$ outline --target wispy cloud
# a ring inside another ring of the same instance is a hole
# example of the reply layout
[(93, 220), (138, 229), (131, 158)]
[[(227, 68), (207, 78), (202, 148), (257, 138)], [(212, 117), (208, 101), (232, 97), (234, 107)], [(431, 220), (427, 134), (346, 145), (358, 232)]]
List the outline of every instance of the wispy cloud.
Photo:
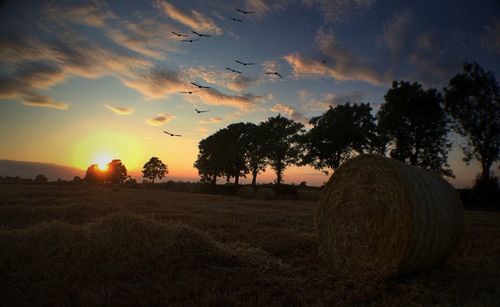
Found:
[(169, 122), (175, 118), (175, 116), (167, 113), (159, 113), (156, 117), (149, 119), (146, 122), (151, 125), (156, 126), (160, 126)]
[(402, 49), (408, 46), (408, 41), (412, 40), (413, 35), (409, 35), (408, 31), (410, 31), (410, 26), (412, 15), (408, 9), (404, 11), (399, 11), (394, 14), (393, 18), (386, 23), (382, 35), (382, 43), (390, 50), (397, 53), (402, 51)]
[(351, 103), (360, 102), (366, 97), (365, 93), (361, 91), (353, 91), (342, 93), (322, 93), (319, 98), (312, 93), (305, 90), (301, 90), (297, 92), (301, 105), (304, 110), (311, 111), (322, 111), (327, 110), (330, 106), (334, 107), (349, 102)]
[(270, 107), (270, 111), (283, 114), (287, 117), (299, 122), (303, 123), (304, 125), (308, 125), (309, 121), (309, 119), (299, 112), (293, 107), (289, 105), (280, 103), (276, 103), (271, 109)]
[(342, 23), (349, 22), (353, 19), (364, 14), (370, 10), (375, 4), (377, 0), (303, 0), (303, 3), (310, 7), (316, 8), (324, 18), (326, 22), (331, 23)]
[(56, 101), (52, 98), (36, 93), (30, 93), (32, 94), (27, 94), (23, 95), (22, 99), (22, 103), (25, 105), (29, 106), (44, 107), (52, 108), (62, 110), (66, 110), (68, 109), (68, 105), (69, 104)]
[(199, 12), (195, 10), (190, 10), (190, 12), (186, 12), (182, 10), (177, 8), (169, 2), (165, 1), (157, 0), (156, 3), (163, 11), (165, 15), (174, 20), (178, 22), (195, 30), (200, 31), (207, 32), (213, 34), (221, 34), (222, 32), (221, 28), (218, 27), (212, 19), (203, 15)]
[(213, 66), (205, 67), (207, 66), (198, 66), (196, 67), (190, 67), (183, 70), (183, 73), (186, 74), (188, 79), (192, 80), (201, 79), (208, 83), (214, 84), (218, 86), (226, 88), (236, 92), (240, 92), (245, 91), (249, 87), (253, 85), (257, 85), (259, 82), (259, 80), (254, 78), (249, 77), (239, 74), (233, 72), (217, 70), (217, 68)]
[(482, 45), (486, 47), (486, 49), (494, 52), (500, 56), (500, 18), (492, 18), (484, 27), (484, 31), (482, 37)]
[(129, 115), (133, 114), (134, 110), (134, 108), (128, 107), (123, 107), (117, 106), (117, 107), (105, 104), (104, 107), (118, 115)]
[(214, 124), (219, 123), (225, 120), (221, 117), (212, 117), (207, 120), (200, 120), (199, 123), (202, 124)]
[(318, 32), (315, 40), (319, 50), (327, 57), (327, 61), (323, 62), (315, 59), (309, 58), (296, 52), (284, 56), (284, 60), (290, 64), (295, 77), (311, 76), (330, 77), (336, 80), (343, 81), (353, 80), (366, 82), (375, 85), (384, 85), (390, 81), (386, 73), (380, 72), (374, 68), (372, 63), (362, 61), (338, 43), (333, 33), (326, 33), (321, 30)]
[(186, 85), (180, 78), (179, 74), (174, 71), (166, 69), (153, 69), (140, 74), (139, 74), (133, 79), (123, 80), (123, 84), (140, 92), (144, 95), (146, 99), (158, 99), (163, 98), (170, 94), (176, 93), (185, 89)]
[(104, 1), (93, 1), (86, 3), (65, 5), (65, 6), (56, 5), (52, 3), (46, 4), (44, 11), (45, 15), (53, 21), (58, 22), (62, 21), (96, 27), (103, 27), (106, 23), (106, 21), (117, 18), (115, 14), (108, 9)]

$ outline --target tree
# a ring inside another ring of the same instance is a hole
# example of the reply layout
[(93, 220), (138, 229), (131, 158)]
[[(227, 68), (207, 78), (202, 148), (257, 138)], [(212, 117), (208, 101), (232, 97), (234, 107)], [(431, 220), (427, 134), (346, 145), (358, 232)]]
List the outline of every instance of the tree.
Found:
[(42, 183), (46, 183), (48, 182), (48, 178), (42, 174), (40, 174), (36, 176), (34, 180), (36, 184), (37, 183), (42, 184)]
[(248, 169), (252, 174), (252, 185), (256, 186), (256, 180), (257, 176), (260, 172), (265, 170), (267, 163), (265, 151), (265, 144), (266, 136), (261, 126), (256, 125), (252, 123), (246, 123), (246, 128), (245, 132), (242, 137), (242, 143), (243, 143), (245, 159)]
[(150, 180), (154, 183), (155, 178), (161, 179), (166, 176), (167, 173), (168, 175), (168, 169), (167, 165), (163, 163), (160, 159), (156, 157), (152, 157), (148, 162), (144, 164), (142, 172), (143, 172), (143, 177)]
[(105, 173), (105, 183), (119, 184), (123, 183), (127, 178), (127, 170), (125, 166), (121, 161), (120, 159), (114, 159), (109, 163), (107, 164), (108, 168)]
[(493, 73), (489, 71), (485, 72), (479, 64), (475, 63), (463, 63), (463, 72), (455, 75), (450, 81), (448, 85), (445, 89), (445, 105), (446, 109), (454, 119), (454, 130), (461, 135), (467, 138), (468, 143), (462, 148), (465, 155), (464, 161), (468, 164), (471, 160), (476, 159), (481, 163), (482, 171), (480, 178), (483, 181), (488, 182), (490, 177), (490, 170), (493, 163), (500, 160), (500, 93), (499, 86)]
[(86, 174), (84, 178), (84, 182), (93, 186), (104, 182), (104, 175), (102, 171), (99, 168), (97, 164), (93, 164), (88, 167)]
[(449, 131), (447, 118), (443, 106), (442, 96), (434, 89), (423, 90), (420, 84), (401, 81), (394, 81), (391, 88), (384, 97), (385, 101), (377, 115), (378, 119), (378, 129), (382, 136), (388, 140), (389, 144), (390, 156), (397, 159), (416, 166), (448, 176), (453, 176), (452, 171), (447, 168), (447, 155), (452, 145), (447, 138)]
[(217, 178), (223, 175), (223, 169), (220, 165), (224, 164), (224, 154), (223, 156), (224, 147), (220, 145), (220, 141), (218, 141), (219, 135), (213, 134), (206, 138), (201, 140), (198, 146), (199, 152), (196, 160), (193, 167), (197, 168), (202, 182), (209, 182), (215, 185)]
[(365, 152), (372, 152), (375, 146), (374, 141), (376, 137), (375, 131), (376, 129), (375, 118), (371, 113), (372, 110), (369, 104), (352, 104), (347, 103), (344, 105), (340, 105), (334, 108), (330, 107), (328, 111), (317, 117), (313, 117), (309, 122), (313, 126), (306, 135), (305, 142), (306, 152), (303, 158), (302, 164), (309, 164), (319, 170), (326, 168), (336, 169), (341, 163), (355, 155)]
[(236, 123), (220, 130), (199, 143), (199, 152), (198, 157), (194, 165), (198, 170), (203, 182), (204, 181), (215, 183), (217, 177), (223, 176), (229, 179), (235, 177), (235, 184), (239, 184), (239, 177), (244, 176), (249, 172), (245, 162), (245, 149), (243, 137), (246, 133), (246, 124), (242, 123)]
[(299, 162), (299, 155), (302, 150), (300, 141), (301, 137), (305, 131), (303, 124), (283, 117), (279, 115), (277, 116), (268, 118), (268, 120), (260, 124), (262, 130), (266, 137), (265, 143), (263, 144), (263, 148), (266, 157), (271, 167), (276, 173), (277, 177), (276, 181), (277, 185), (281, 184), (283, 177), (283, 173), (288, 166)]

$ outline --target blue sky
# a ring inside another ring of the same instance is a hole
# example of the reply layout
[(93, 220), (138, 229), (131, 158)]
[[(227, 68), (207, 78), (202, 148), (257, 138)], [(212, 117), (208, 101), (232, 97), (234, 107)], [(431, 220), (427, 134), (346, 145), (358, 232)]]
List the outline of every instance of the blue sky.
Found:
[[(83, 168), (101, 151), (122, 158), (129, 169), (137, 169), (153, 154), (169, 164), (172, 177), (196, 179), (196, 170), (192, 169), (199, 140), (233, 122), (246, 121), (259, 122), (279, 113), (305, 123), (310, 117), (319, 115), (331, 105), (353, 102), (370, 102), (376, 112), (393, 79), (421, 82), (426, 87), (442, 88), (460, 70), (462, 61), (475, 61), (498, 76), (500, 69), (500, 4), (496, 1), (438, 1), (312, 0), (278, 1), (248, 0), (242, 1), (3, 1), (0, 7), (0, 158), (66, 164)], [(456, 138), (456, 146), (449, 159), (461, 185), (470, 183), (478, 166), (466, 167), (457, 146), (462, 140)], [(322, 183), (326, 178), (309, 168), (293, 168), (285, 173), (285, 180)], [(193, 42), (183, 42), (171, 31), (197, 38), (191, 31), (212, 35)], [(166, 139), (161, 130), (182, 134), (183, 140)], [(190, 82), (211, 86), (208, 90), (197, 90)], [(208, 113), (196, 114), (194, 108), (210, 109)], [(252, 62), (256, 65), (242, 66), (234, 60)], [(237, 12), (235, 8), (256, 12), (248, 15)], [(278, 71), (285, 79), (264, 73)], [(82, 144), (93, 146), (95, 150), (81, 150)], [(240, 70), (242, 74), (230, 72), (225, 67)], [(263, 178), (273, 179), (269, 170)], [(180, 91), (199, 91), (190, 95)]]

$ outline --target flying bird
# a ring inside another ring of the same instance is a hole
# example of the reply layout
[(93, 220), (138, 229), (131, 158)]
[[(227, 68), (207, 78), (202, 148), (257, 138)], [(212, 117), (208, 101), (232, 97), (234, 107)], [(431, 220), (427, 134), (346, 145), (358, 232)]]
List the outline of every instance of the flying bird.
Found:
[(256, 63), (248, 63), (242, 62), (238, 60), (236, 60), (234, 61), (244, 66), (250, 65), (254, 65)]
[(265, 74), (271, 75), (275, 75), (281, 78), (282, 79), (284, 79), (282, 75), (277, 72), (266, 72)]
[(171, 133), (166, 131), (162, 131), (165, 133), (173, 137), (175, 137), (173, 136), (182, 137), (182, 135), (176, 134)]
[(232, 16), (231, 20), (239, 22), (243, 22), (243, 20), (233, 17)]
[(226, 69), (232, 72), (236, 73), (241, 74), (241, 71), (235, 70), (231, 68), (227, 67), (225, 67)]
[(195, 93), (199, 91), (182, 91), (179, 93), (190, 94)]
[(177, 32), (172, 31), (170, 32), (178, 37), (188, 37), (188, 35), (184, 34), (177, 33)]
[(200, 40), (198, 39), (184, 39), (180, 41), (184, 42), (188, 42), (190, 43)]
[(191, 82), (191, 84), (201, 89), (209, 89), (212, 87), (204, 86), (200, 85), (193, 82)]
[(195, 31), (190, 31), (193, 33), (199, 36), (200, 37), (211, 37), (211, 35), (206, 34), (202, 34)]
[(195, 110), (198, 114), (201, 113), (208, 112), (211, 110), (199, 110), (195, 108)]
[(252, 11), (246, 11), (239, 9), (234, 9), (237, 11), (241, 13), (246, 15), (247, 14), (252, 14), (256, 12)]

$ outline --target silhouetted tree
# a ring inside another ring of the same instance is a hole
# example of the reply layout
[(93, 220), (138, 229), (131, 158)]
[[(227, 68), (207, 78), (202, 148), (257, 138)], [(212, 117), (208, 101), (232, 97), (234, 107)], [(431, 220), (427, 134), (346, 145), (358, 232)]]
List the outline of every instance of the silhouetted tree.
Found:
[(265, 150), (265, 144), (266, 136), (261, 126), (256, 125), (252, 123), (245, 123), (246, 127), (245, 132), (242, 137), (242, 141), (244, 149), (245, 160), (248, 168), (252, 175), (252, 185), (256, 185), (256, 180), (257, 176), (260, 172), (265, 170), (267, 163)]
[(163, 163), (160, 159), (156, 157), (152, 157), (148, 162), (144, 164), (142, 172), (143, 172), (143, 177), (150, 180), (154, 183), (155, 178), (161, 179), (166, 176), (167, 173), (168, 175), (168, 169), (167, 165)]
[(127, 178), (127, 170), (125, 166), (121, 161), (120, 159), (114, 159), (109, 163), (107, 164), (108, 168), (105, 173), (105, 183), (119, 184), (123, 183)]
[(268, 118), (268, 120), (260, 124), (261, 127), (266, 136), (266, 140), (263, 147), (267, 159), (271, 167), (276, 173), (277, 177), (276, 181), (277, 185), (281, 184), (283, 177), (283, 173), (288, 166), (299, 162), (299, 155), (302, 150), (301, 145), (301, 138), (304, 132), (304, 125), (302, 124), (278, 115), (278, 116)]
[(241, 123), (237, 123), (227, 126), (226, 128), (219, 131), (221, 144), (225, 149), (224, 153), (226, 163), (222, 165), (223, 171), (227, 177), (235, 177), (235, 184), (239, 185), (239, 177), (246, 177), (249, 171), (246, 164), (245, 156), (246, 144), (245, 135), (247, 134), (248, 130), (247, 124)]
[(326, 168), (336, 169), (341, 163), (353, 156), (365, 152), (371, 152), (374, 146), (373, 142), (377, 136), (375, 132), (376, 128), (375, 119), (371, 112), (372, 110), (369, 104), (352, 104), (347, 103), (344, 105), (340, 105), (334, 108), (330, 107), (328, 111), (317, 117), (313, 117), (309, 122), (313, 126), (306, 135), (305, 142), (306, 151), (302, 163), (311, 165), (318, 170)]
[(463, 63), (463, 72), (456, 75), (451, 79), (448, 85), (445, 89), (445, 103), (446, 109), (451, 115), (455, 121), (454, 129), (458, 133), (467, 138), (468, 144), (462, 148), (465, 155), (464, 161), (468, 164), (471, 160), (476, 159), (481, 163), (482, 171), (479, 181), (489, 182), (490, 170), (493, 163), (500, 160), (500, 93), (499, 86), (492, 71), (485, 72), (477, 63)]
[(221, 165), (225, 164), (223, 150), (224, 152), (224, 145), (222, 147), (219, 139), (219, 135), (213, 134), (204, 139), (200, 141), (198, 146), (199, 152), (196, 160), (193, 167), (197, 168), (202, 182), (209, 182), (215, 185), (217, 178), (223, 175), (223, 169)]
[(102, 171), (99, 168), (97, 164), (93, 164), (88, 167), (86, 174), (84, 178), (84, 182), (90, 185), (94, 186), (98, 184), (100, 184), (104, 182), (104, 175)]
[(48, 178), (42, 174), (40, 174), (36, 176), (34, 180), (35, 183), (39, 183), (39, 184), (43, 183), (47, 183), (48, 182)]
[(453, 176), (452, 171), (447, 168), (447, 156), (452, 144), (447, 140), (448, 131), (448, 121), (442, 105), (443, 101), (442, 96), (434, 89), (423, 90), (420, 84), (401, 81), (394, 81), (391, 88), (384, 97), (385, 101), (378, 113), (378, 130), (389, 142), (390, 156), (410, 164), (448, 176)]
[(73, 182), (77, 183), (81, 183), (82, 181), (81, 177), (77, 176), (74, 176), (73, 181)]

